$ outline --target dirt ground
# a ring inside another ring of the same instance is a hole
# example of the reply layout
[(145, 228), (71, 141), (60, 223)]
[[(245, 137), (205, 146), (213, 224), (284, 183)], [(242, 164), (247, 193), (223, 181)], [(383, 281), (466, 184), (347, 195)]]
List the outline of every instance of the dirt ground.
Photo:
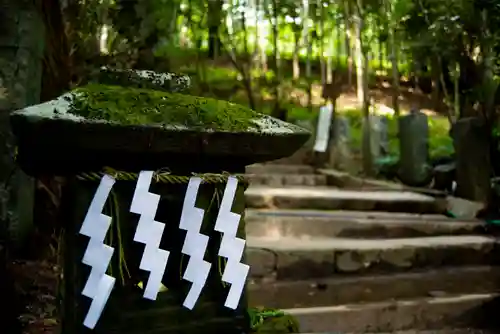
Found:
[[(406, 112), (415, 108), (429, 115), (443, 115), (444, 111), (447, 107), (444, 103), (440, 103), (436, 108), (430, 96), (417, 91), (410, 87), (401, 87), (399, 99), (400, 112)], [(369, 97), (370, 95), (371, 103), (380, 112), (389, 114), (393, 113), (392, 102), (392, 87), (382, 82), (370, 88)], [(336, 105), (338, 110), (346, 110), (358, 108), (358, 104), (357, 95), (355, 87), (346, 87), (343, 92), (337, 100)], [(323, 105), (324, 101), (321, 96), (322, 88), (320, 85), (313, 85), (312, 94), (312, 101), (313, 105), (318, 106)], [(295, 90), (290, 92), (290, 96), (303, 106), (307, 106), (307, 96), (305, 90)]]
[(60, 272), (59, 268), (51, 261), (45, 260), (32, 260), (30, 261), (17, 261), (11, 264), (11, 271), (14, 277), (17, 292), (24, 306), (24, 311), (21, 315), (20, 319), (24, 328), (23, 334), (55, 334), (58, 325), (57, 306), (56, 302), (58, 279)]

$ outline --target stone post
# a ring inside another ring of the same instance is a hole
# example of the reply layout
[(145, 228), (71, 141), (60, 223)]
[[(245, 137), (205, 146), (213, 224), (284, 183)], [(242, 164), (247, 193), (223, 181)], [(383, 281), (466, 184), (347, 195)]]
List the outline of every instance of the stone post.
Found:
[[(244, 214), (245, 208), (244, 191), (248, 184), (240, 177), (246, 165), (289, 156), (307, 140), (310, 134), (299, 127), (254, 112), (244, 107), (227, 102), (130, 86), (124, 87), (93, 84), (75, 90), (53, 101), (15, 112), (11, 117), (13, 129), (18, 141), (18, 164), (30, 175), (52, 174), (66, 177), (67, 182), (63, 193), (62, 212), (64, 222), (63, 269), (62, 333), (83, 334), (91, 331), (82, 325), (91, 300), (81, 294), (91, 268), (81, 262), (90, 239), (78, 233), (103, 173), (113, 176), (116, 182), (102, 212), (113, 218), (104, 243), (115, 249), (106, 274), (116, 278), (116, 282), (102, 314), (93, 332), (107, 334), (175, 334), (214, 333), (237, 334), (250, 332), (245, 292), (236, 311), (223, 306), (230, 287), (221, 278), (226, 259), (217, 255), (222, 234), (213, 230), (228, 175), (237, 175), (240, 181), (231, 211), (241, 215), (238, 237), (245, 238)], [(143, 289), (150, 273), (139, 268), (145, 245), (133, 240), (140, 215), (130, 212), (138, 172), (143, 170), (156, 171), (149, 192), (160, 195), (155, 220), (166, 225), (159, 248), (170, 252), (162, 283), (164, 288), (155, 302), (143, 298)], [(205, 210), (201, 232), (210, 237), (204, 260), (211, 263), (210, 273), (199, 300), (192, 311), (181, 306), (192, 284), (182, 278), (190, 256), (180, 253), (187, 233), (178, 227), (188, 180), (194, 174), (203, 179), (196, 200), (196, 207)]]
[[(386, 150), (388, 150), (388, 133), (387, 135), (388, 127), (388, 121), (386, 116), (382, 116), (371, 114), (369, 115), (370, 135), (370, 149), (374, 162), (375, 162), (382, 156), (386, 154)], [(367, 123), (363, 122), (363, 127), (365, 127)]]
[(451, 133), (453, 138), (454, 146), (456, 154), (456, 177), (457, 183), (456, 196), (485, 203), (488, 199), (490, 188), (490, 179), (492, 174), (490, 156), (489, 130), (485, 123), (481, 118), (475, 117), (470, 117), (457, 120), (453, 125)]
[(428, 118), (425, 114), (418, 111), (414, 111), (407, 115), (400, 116), (398, 120), (399, 124), (400, 156), (399, 167), (399, 176), (402, 182), (411, 186), (422, 186), (426, 185), (431, 181), (432, 173), (429, 163), (428, 140), (429, 142)]
[(333, 142), (333, 121), (335, 117), (335, 108), (332, 104), (328, 104), (320, 108), (318, 116), (316, 120), (314, 135), (314, 143), (312, 148), (314, 156), (314, 166), (317, 168), (321, 168), (325, 166), (329, 161), (329, 149)]
[(350, 126), (348, 118), (344, 116), (336, 114), (334, 118), (333, 123), (332, 139), (330, 143), (329, 162), (329, 166), (339, 170), (346, 171), (351, 171), (352, 163), (352, 155), (350, 147)]

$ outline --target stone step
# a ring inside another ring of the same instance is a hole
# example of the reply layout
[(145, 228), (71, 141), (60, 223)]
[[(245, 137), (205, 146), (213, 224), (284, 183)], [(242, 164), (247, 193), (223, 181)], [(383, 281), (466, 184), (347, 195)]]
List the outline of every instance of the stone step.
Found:
[(330, 277), (335, 274), (360, 274), (398, 272), (447, 266), (490, 265), (498, 263), (498, 256), (494, 256), (493, 251), (499, 243), (496, 238), (485, 236), (442, 236), (395, 239), (366, 240), (343, 238), (266, 238), (247, 236), (247, 242), (248, 246), (247, 259), (251, 267), (251, 277), (255, 279), (261, 279), (294, 280)]
[(350, 277), (334, 276), (322, 279), (291, 281), (250, 281), (248, 287), (250, 306), (263, 306), (281, 309), (340, 305), (345, 304), (357, 303), (376, 302), (426, 297), (437, 297), (447, 294), (471, 294), (500, 292), (500, 267), (482, 266), (474, 267), (457, 267), (393, 274), (360, 276)]
[(251, 174), (314, 174), (315, 170), (312, 166), (306, 165), (300, 165), (278, 164), (253, 164), (255, 165), (250, 165), (246, 167), (246, 173)]
[[(450, 328), (448, 329), (444, 329), (422, 330), (408, 330), (392, 332), (381, 332), (361, 333), (364, 334), (498, 334), (498, 331), (493, 330), (489, 330), (469, 328), (465, 328), (459, 329)], [(321, 333), (318, 332), (314, 333), (299, 333), (302, 334), (339, 334), (335, 332), (325, 333)], [(360, 333), (342, 333), (345, 334), (362, 334)]]
[(446, 203), (433, 197), (409, 192), (389, 191), (354, 191), (329, 188), (296, 187), (286, 188), (279, 188), (256, 186), (250, 186), (246, 191), (246, 200), (248, 208), (269, 209), (299, 209), (332, 210), (373, 211), (399, 212), (420, 213), (443, 213), (446, 209)]
[(323, 175), (311, 174), (247, 174), (246, 176), (249, 181), (251, 185), (258, 186), (280, 187), (297, 186), (327, 186), (327, 177)]
[(303, 210), (256, 210), (248, 209), (245, 216), (247, 235), (259, 237), (302, 237), (306, 236), (319, 237), (334, 237), (376, 239), (389, 238), (402, 238), (447, 235), (485, 234), (485, 226), (483, 222), (471, 220), (464, 221), (448, 218), (442, 215), (426, 215), (387, 213), (378, 214), (374, 212), (325, 211)]
[(413, 330), (405, 333), (418, 333), (423, 330), (429, 330), (429, 333), (440, 333), (435, 329), (454, 328), (456, 334), (458, 329), (496, 327), (498, 323), (498, 312), (499, 306), (497, 294), (489, 293), (485, 294), (471, 294), (425, 298), (362, 304), (350, 304), (326, 307), (296, 308), (282, 310), (295, 316), (299, 322), (302, 332), (321, 333), (398, 333), (398, 331)]

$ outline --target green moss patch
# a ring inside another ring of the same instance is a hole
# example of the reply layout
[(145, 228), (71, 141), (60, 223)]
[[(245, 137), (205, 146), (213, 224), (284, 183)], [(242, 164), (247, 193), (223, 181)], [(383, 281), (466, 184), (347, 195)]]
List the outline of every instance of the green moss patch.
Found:
[(252, 334), (270, 333), (277, 334), (300, 333), (299, 323), (295, 317), (280, 310), (258, 307), (260, 308), (249, 308), (248, 312), (251, 324)]
[(151, 124), (182, 127), (193, 129), (228, 131), (246, 131), (252, 129), (258, 130), (258, 126), (253, 120), (260, 118), (259, 114), (252, 110), (243, 106), (229, 102), (210, 98), (200, 97), (141, 88), (126, 87), (97, 84), (91, 84), (86, 86), (78, 88), (73, 91), (69, 113), (90, 119), (114, 122), (125, 125), (144, 125)]

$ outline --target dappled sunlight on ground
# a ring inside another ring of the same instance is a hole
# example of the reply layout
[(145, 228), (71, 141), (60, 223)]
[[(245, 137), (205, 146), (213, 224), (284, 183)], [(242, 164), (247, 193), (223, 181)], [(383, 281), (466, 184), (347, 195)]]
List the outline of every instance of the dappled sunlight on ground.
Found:
[[(416, 108), (430, 116), (433, 115), (441, 115), (442, 112), (435, 110), (430, 97), (426, 95), (415, 91), (411, 88), (406, 88), (402, 87), (399, 99), (400, 107), (400, 111), (403, 115), (408, 112), (413, 108)], [(382, 84), (377, 88), (371, 88), (369, 93), (373, 107), (372, 109), (375, 113), (385, 115), (391, 115), (395, 113), (392, 107), (392, 90), (390, 86), (386, 87)], [(359, 105), (355, 88), (350, 88), (341, 94), (336, 103), (337, 110), (346, 110), (359, 109)], [(294, 87), (286, 92), (288, 97), (293, 101), (302, 107), (307, 107), (307, 91), (301, 88)], [(312, 84), (312, 105), (317, 108), (325, 104), (325, 100), (322, 97), (322, 86), (319, 84)], [(439, 109), (443, 110), (445, 105), (440, 105)]]

